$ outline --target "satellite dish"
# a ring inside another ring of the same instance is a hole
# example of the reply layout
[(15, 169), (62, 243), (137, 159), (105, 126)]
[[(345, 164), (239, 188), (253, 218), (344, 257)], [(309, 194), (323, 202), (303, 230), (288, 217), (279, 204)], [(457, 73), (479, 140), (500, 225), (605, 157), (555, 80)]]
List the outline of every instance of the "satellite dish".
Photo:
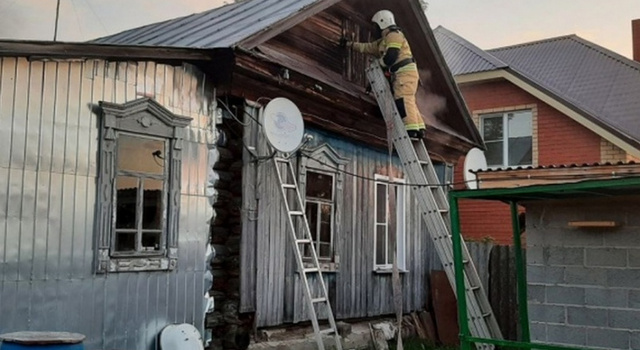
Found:
[(263, 112), (263, 118), (262, 123), (266, 137), (271, 146), (280, 152), (289, 153), (297, 149), (301, 143), (304, 133), (304, 124), (301, 112), (293, 102), (285, 98), (275, 98), (268, 103)]
[(484, 153), (485, 152), (478, 148), (472, 148), (467, 154), (465, 158), (463, 171), (463, 175), (465, 183), (468, 189), (478, 189), (479, 184), (477, 180), (477, 175), (471, 171), (483, 170), (487, 168), (487, 162)]
[(201, 336), (197, 329), (193, 325), (187, 324), (180, 324), (178, 325), (168, 325), (160, 332), (160, 349), (165, 350), (204, 350), (204, 347)]

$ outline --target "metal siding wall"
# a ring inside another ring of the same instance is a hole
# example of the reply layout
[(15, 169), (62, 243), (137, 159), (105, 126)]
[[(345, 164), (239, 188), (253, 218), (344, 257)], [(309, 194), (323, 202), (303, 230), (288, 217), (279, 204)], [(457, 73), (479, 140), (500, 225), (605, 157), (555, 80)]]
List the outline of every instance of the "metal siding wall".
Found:
[[(5, 332), (24, 330), (70, 331), (85, 334), (87, 349), (150, 349), (159, 331), (168, 324), (185, 322), (194, 324), (202, 330), (204, 322), (204, 257), (212, 211), (205, 193), (207, 181), (208, 145), (213, 143), (214, 132), (211, 119), (214, 89), (206, 83), (204, 75), (191, 66), (173, 67), (147, 62), (62, 61), (54, 62), (29, 61), (23, 58), (0, 57), (0, 254), (0, 331)], [(174, 272), (93, 274), (94, 222), (98, 144), (98, 116), (91, 110), (100, 101), (123, 103), (142, 96), (154, 98), (174, 113), (194, 118), (185, 138), (184, 144), (178, 269)]]
[[(373, 228), (374, 182), (344, 175), (342, 219), (336, 234), (335, 252), (340, 256), (340, 265), (337, 273), (327, 273), (326, 278), (337, 317), (343, 319), (393, 314), (391, 274), (374, 274), (373, 269)], [(288, 322), (300, 322), (308, 319), (306, 306), (299, 280), (294, 271), (295, 265), (293, 252), (289, 242), (284, 211), (271, 162), (259, 164), (256, 190), (259, 198), (257, 231), (256, 320), (258, 327), (279, 325)], [(402, 275), (405, 312), (423, 308), (426, 304), (428, 271), (439, 268), (440, 263), (426, 232), (411, 192), (407, 190), (407, 197), (407, 261), (408, 273)], [(386, 167), (388, 162), (386, 153), (328, 135), (324, 133), (306, 130), (314, 135), (313, 146), (329, 143), (341, 156), (350, 159), (345, 171), (372, 178), (378, 168)], [(260, 135), (255, 143), (264, 154), (265, 143)], [(247, 269), (251, 266), (243, 266), (243, 274)], [(243, 295), (250, 293), (243, 289)], [(246, 245), (242, 249), (252, 249)], [(397, 158), (394, 163), (399, 167)]]

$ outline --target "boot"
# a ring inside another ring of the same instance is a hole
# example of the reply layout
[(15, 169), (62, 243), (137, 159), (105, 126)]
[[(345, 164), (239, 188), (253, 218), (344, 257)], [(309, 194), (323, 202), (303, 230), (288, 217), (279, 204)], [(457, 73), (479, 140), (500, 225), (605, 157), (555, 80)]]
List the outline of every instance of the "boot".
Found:
[(407, 131), (409, 138), (415, 139), (420, 138), (420, 134), (418, 130), (407, 130)]
[(426, 129), (422, 129), (418, 130), (418, 138), (425, 139), (426, 139), (427, 134), (426, 133)]

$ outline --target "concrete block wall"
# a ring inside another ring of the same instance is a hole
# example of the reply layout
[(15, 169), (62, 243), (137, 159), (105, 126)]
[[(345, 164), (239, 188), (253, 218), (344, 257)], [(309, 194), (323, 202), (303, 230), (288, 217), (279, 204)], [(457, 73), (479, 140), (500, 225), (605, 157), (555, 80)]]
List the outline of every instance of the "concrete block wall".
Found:
[[(573, 201), (527, 203), (527, 270), (530, 325), (532, 340), (605, 349), (640, 349), (640, 214), (640, 197), (628, 197), (621, 199), (584, 199)], [(620, 226), (614, 229), (577, 229), (568, 227), (568, 221), (600, 220), (617, 222)]]

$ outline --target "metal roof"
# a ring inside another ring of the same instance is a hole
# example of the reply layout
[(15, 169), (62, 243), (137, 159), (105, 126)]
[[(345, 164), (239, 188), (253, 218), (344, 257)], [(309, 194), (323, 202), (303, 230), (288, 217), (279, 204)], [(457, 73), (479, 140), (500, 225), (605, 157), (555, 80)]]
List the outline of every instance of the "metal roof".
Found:
[(640, 63), (636, 62), (574, 35), (572, 35), (490, 50), (489, 53), (508, 63), (510, 68), (518, 72), (596, 118), (635, 140), (640, 140)]
[(93, 40), (94, 43), (108, 44), (154, 46), (209, 49), (232, 47), (244, 40), (267, 29), (281, 21), (315, 4), (326, 0), (252, 0), (232, 4), (195, 14), (151, 24)]
[(485, 71), (489, 71), (508, 67), (507, 65), (499, 59), (477, 47), (456, 34), (441, 26), (439, 26), (433, 31), (440, 48), (451, 71), (455, 75), (460, 75)]
[(526, 170), (553, 169), (560, 169), (581, 168), (586, 169), (586, 168), (609, 167), (614, 166), (635, 165), (639, 164), (634, 161), (620, 161), (618, 162), (605, 162), (585, 163), (579, 164), (575, 163), (569, 164), (549, 165), (545, 166), (544, 165), (536, 166), (521, 166), (511, 167), (497, 168), (493, 168), (474, 170), (469, 171), (473, 173), (492, 172), (504, 172)]

